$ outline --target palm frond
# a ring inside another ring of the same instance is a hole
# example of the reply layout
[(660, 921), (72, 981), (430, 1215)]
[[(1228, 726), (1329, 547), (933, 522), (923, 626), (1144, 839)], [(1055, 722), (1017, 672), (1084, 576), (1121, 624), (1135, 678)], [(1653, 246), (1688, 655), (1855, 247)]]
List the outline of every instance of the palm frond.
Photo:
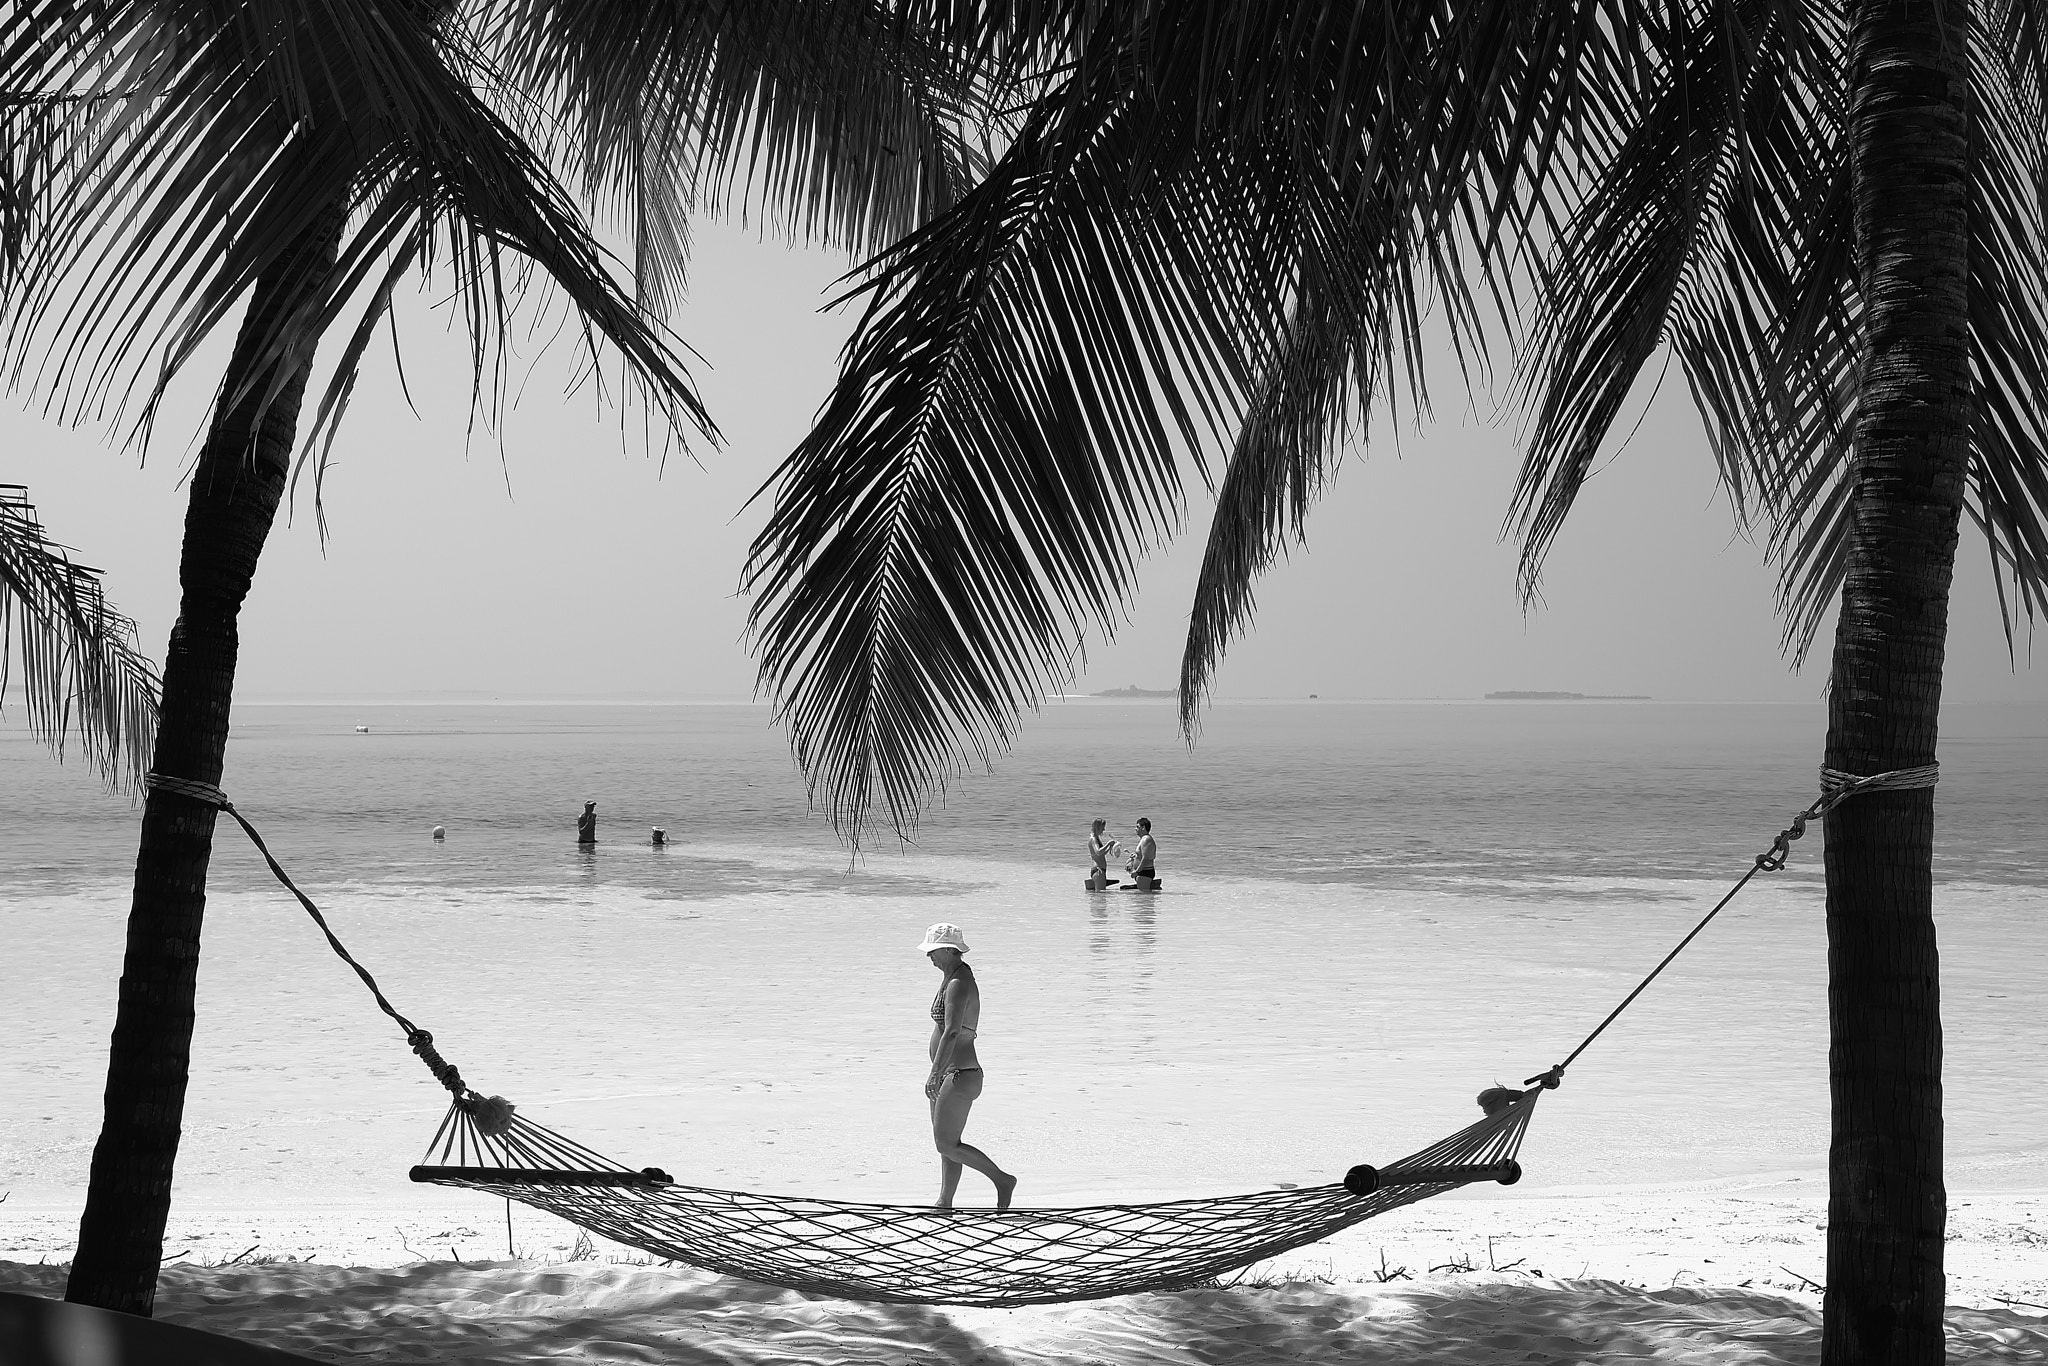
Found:
[[(1846, 569), (1861, 320), (1843, 131), (1846, 30), (1834, 9), (1733, 4), (1703, 8), (1657, 94), (1614, 163), (1585, 167), (1596, 189), (1546, 265), (1548, 293), (1524, 374), (1541, 376), (1542, 400), (1517, 496), (1527, 589), (1640, 370), (1665, 343), (1679, 356), (1734, 506), (1768, 522), (1786, 650), (1802, 660), (1838, 596)], [(2043, 34), (2033, 6), (2009, 2), (1977, 11), (1973, 24), (1971, 319), (1976, 398), (1967, 510), (1987, 542), (2009, 640), (2017, 622), (2048, 604), (2048, 431), (2041, 416), (2048, 401), (2048, 213), (2048, 132), (2044, 132)], [(1713, 44), (1730, 49), (1722, 78), (1702, 53)]]
[(874, 255), (957, 201), (987, 166), (969, 131), (987, 116), (980, 77), (961, 54), (922, 24), (874, 0), (787, 0), (734, 5), (579, 0), (566, 4), (519, 0), (481, 0), (471, 21), (535, 115), (519, 125), (579, 171), (592, 195), (613, 205), (634, 231), (643, 300), (653, 308), (673, 303), (682, 290), (690, 210), (756, 221), (793, 239)]
[[(1457, 231), (1490, 241), (1543, 219), (1522, 194), (1530, 180), (1586, 154), (1598, 107), (1634, 98), (1628, 48), (1608, 21), (1625, 7), (1562, 4), (1305, 6), (1269, 5), (1100, 6), (1062, 81), (1038, 100), (987, 182), (880, 264), (864, 286), (869, 306), (817, 426), (776, 477), (776, 507), (748, 562), (764, 685), (775, 693), (816, 799), (855, 842), (873, 805), (902, 833), (951, 771), (996, 753), (1051, 681), (1065, 681), (1088, 630), (1114, 631), (1138, 556), (1176, 524), (1181, 461), (1232, 447), (1257, 403), (1288, 391), (1281, 357), (1299, 301), (1310, 292), (1345, 311), (1341, 365), (1364, 375), (1398, 354), (1420, 403), (1422, 293), (1432, 284), (1470, 358), (1484, 358), (1477, 308), (1450, 256)], [(1262, 559), (1256, 510), (1236, 551), (1217, 560), (1214, 624), (1228, 622)]]
[[(1586, 197), (1553, 249), (1534, 242), (1541, 303), (1526, 333), (1521, 382), (1532, 397), (1533, 423), (1509, 518), (1522, 540), (1520, 575), (1525, 595), (1534, 597), (1543, 561), (1645, 367), (1668, 345), (1675, 347), (1704, 414), (1724, 485), (1739, 512), (1756, 499), (1775, 507), (1788, 479), (1777, 457), (1802, 445), (1806, 432), (1787, 440), (1786, 378), (1770, 362), (1783, 354), (1783, 321), (1803, 285), (1795, 266), (1804, 232), (1836, 183), (1833, 91), (1814, 57), (1828, 45), (1773, 0), (1688, 10), (1661, 38), (1671, 45), (1653, 64), (1657, 75), (1625, 122), (1613, 156), (1571, 168)], [(1846, 339), (1832, 287), (1811, 322)]]
[(1069, 679), (1084, 630), (1110, 619), (1129, 592), (1138, 554), (1177, 523), (1183, 455), (1225, 440), (1249, 391), (1261, 334), (1278, 340), (1287, 301), (1267, 262), (1287, 259), (1283, 159), (1192, 162), (1147, 201), (1139, 234), (1129, 171), (1133, 135), (1160, 138), (1162, 128), (1127, 87), (1105, 82), (1099, 103), (1063, 93), (1041, 105), (987, 180), (950, 213), (908, 241), (869, 285), (869, 308), (815, 429), (777, 475), (775, 510), (751, 553), (747, 574), (763, 667), (816, 798), (855, 842), (872, 803), (903, 833), (913, 826), (920, 801), (962, 763), (988, 760), (1051, 684)]
[(1325, 293), (1309, 287), (1297, 301), (1284, 345), (1274, 357), (1245, 418), (1221, 479), (1193, 601), (1178, 685), (1180, 725), (1185, 738), (1193, 741), (1213, 674), (1232, 640), (1249, 628), (1255, 607), (1253, 584), (1281, 557), (1290, 539), (1304, 542), (1307, 515), (1330, 481), (1353, 414), (1362, 423), (1377, 390), (1377, 378), (1392, 361), (1393, 332), (1387, 314), (1391, 292), (1380, 280), (1363, 298), (1377, 307), (1374, 315), (1333, 307)]
[(66, 548), (48, 539), (22, 486), (0, 484), (0, 707), (4, 707), (18, 657), (28, 727), (61, 760), (74, 734), (87, 760), (109, 785), (137, 790), (150, 765), (158, 714), (159, 678), (138, 647), (136, 625), (106, 602), (99, 571), (73, 562)]
[[(1363, 156), (1335, 141), (1325, 155), (1356, 208), (1338, 228), (1308, 234), (1293, 334), (1245, 420), (1221, 486), (1184, 650), (1180, 694), (1182, 729), (1192, 739), (1204, 691), (1230, 640), (1250, 625), (1253, 581), (1276, 560), (1327, 482), (1350, 407), (1363, 413), (1381, 399), (1397, 410), (1404, 392), (1421, 412), (1427, 407), (1421, 298), (1432, 290), (1444, 306), (1448, 332), (1468, 385), (1484, 375), (1488, 332), (1469, 284), (1468, 258), (1480, 262), (1500, 319), (1517, 318), (1519, 264), (1535, 244), (1558, 237), (1560, 168), (1581, 168), (1610, 159), (1640, 96), (1644, 36), (1618, 28), (1612, 8), (1538, 6), (1460, 6), (1423, 23), (1419, 14), (1382, 37), (1379, 68), (1351, 99), (1344, 122), (1371, 133)], [(1336, 273), (1316, 266), (1334, 248), (1358, 254)], [(1345, 316), (1332, 315), (1318, 297), (1346, 300)], [(1386, 388), (1379, 376), (1404, 376), (1406, 386)]]
[(329, 0), (310, 6), (258, 0), (226, 10), (197, 1), (93, 6), (93, 45), (37, 44), (45, 7), (28, 4), (0, 21), (0, 53), (8, 79), (26, 87), (92, 98), (64, 132), (99, 155), (78, 157), (26, 233), (21, 284), (10, 301), (4, 338), (10, 383), (34, 387), (62, 420), (118, 414), (139, 391), (142, 431), (166, 387), (268, 268), (317, 224), (347, 215), (334, 270), (307, 277), (302, 300), (279, 313), (253, 373), (284, 374), (308, 364), (319, 339), (365, 297), (368, 303), (324, 395), (308, 448), (342, 416), (362, 346), (398, 275), (408, 265), (452, 268), (469, 327), (478, 403), (497, 403), (504, 361), (497, 342), (529, 276), (537, 270), (580, 314), (586, 338), (609, 340), (678, 432), (711, 430), (674, 343), (620, 291), (582, 220), (537, 156), (485, 108), (417, 15), (360, 0)]
[[(2047, 66), (2031, 5), (1987, 6), (1972, 26), (1970, 321), (1975, 392), (1966, 511), (1985, 539), (2009, 645), (2020, 619), (2034, 620), (2048, 605), (2048, 348), (2048, 128), (2041, 118)], [(1786, 647), (1799, 660), (1808, 651), (1840, 590), (1847, 566), (1856, 382), (1857, 310), (1844, 172), (1828, 205), (1810, 216), (1803, 307), (1776, 339), (1772, 363), (1787, 414), (1777, 450), (1765, 454), (1781, 473), (1771, 554), (1780, 566), (1780, 601)]]

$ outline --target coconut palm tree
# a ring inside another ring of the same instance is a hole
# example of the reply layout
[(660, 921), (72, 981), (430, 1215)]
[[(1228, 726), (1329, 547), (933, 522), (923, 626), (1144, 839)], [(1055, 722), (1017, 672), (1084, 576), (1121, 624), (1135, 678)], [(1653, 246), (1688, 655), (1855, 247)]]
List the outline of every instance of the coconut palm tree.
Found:
[(138, 647), (136, 625), (106, 601), (99, 570), (73, 562), (69, 550), (48, 538), (24, 487), (0, 484), (0, 709), (4, 707), (14, 668), (19, 665), (28, 728), (61, 760), (74, 733), (86, 760), (111, 787), (139, 788), (149, 760), (157, 719), (157, 680), (154, 668)]
[[(572, 5), (480, 4), (462, 10), (445, 0), (32, 0), (0, 11), (0, 290), (9, 381), (37, 392), (60, 420), (115, 416), (143, 436), (164, 389), (239, 309), (238, 330), (194, 470), (180, 571), (183, 599), (164, 662), (162, 717), (150, 769), (186, 785), (151, 788), (146, 802), (102, 1127), (67, 1297), (146, 1315), (152, 1304), (186, 1083), (205, 879), (225, 758), (240, 609), (299, 451), (316, 476), (342, 420), (367, 343), (410, 271), (451, 278), (471, 337), (477, 403), (493, 406), (502, 385), (500, 338), (531, 273), (574, 310), (593, 357), (607, 343), (676, 439), (716, 435), (674, 341), (654, 316), (684, 268), (682, 213), (695, 203), (768, 205), (796, 232), (861, 241), (944, 206), (973, 161), (952, 125), (951, 85), (906, 92), (932, 49), (872, 6)], [(616, 283), (580, 212), (556, 180), (553, 156), (629, 209), (639, 298)], [(300, 422), (317, 349), (340, 328), (311, 422)], [(543, 102), (579, 81), (559, 118)]]
[[(1014, 7), (974, 35), (984, 60), (1030, 92), (988, 177), (956, 207), (874, 264), (837, 388), (776, 479), (774, 509), (747, 568), (762, 663), (817, 801), (856, 843), (877, 817), (904, 831), (945, 775), (1000, 751), (1035, 700), (1071, 678), (1077, 642), (1114, 626), (1137, 558), (1176, 526), (1190, 464), (1218, 495), (1180, 683), (1188, 728), (1222, 649), (1251, 616), (1251, 584), (1302, 526), (1339, 444), (1381, 400), (1422, 399), (1422, 304), (1437, 299), (1468, 382), (1510, 341), (1534, 421), (1512, 509), (1527, 590), (1642, 367), (1668, 350), (1683, 366), (1735, 505), (1771, 528), (1789, 646), (1801, 652), (1839, 598), (1825, 767), (1859, 777), (1932, 765), (1948, 591), (1961, 511), (1986, 534), (2008, 615), (2038, 612), (2048, 577), (2048, 460), (2044, 460), (2048, 60), (2034, 3), (1543, 0)], [(1932, 793), (1924, 787), (1859, 794), (1826, 814), (1833, 1141), (1824, 1360), (1933, 1362), (1942, 1356), (1940, 1029), (1931, 901)]]

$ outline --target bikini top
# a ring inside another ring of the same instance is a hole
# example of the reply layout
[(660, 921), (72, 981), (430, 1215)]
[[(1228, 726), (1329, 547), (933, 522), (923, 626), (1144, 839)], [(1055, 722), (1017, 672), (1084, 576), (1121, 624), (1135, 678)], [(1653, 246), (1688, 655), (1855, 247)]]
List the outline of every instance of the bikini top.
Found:
[[(935, 997), (930, 1010), (930, 1017), (936, 1023), (943, 1025), (945, 1018), (944, 995), (946, 985), (942, 985)], [(978, 1032), (975, 1028), (963, 1025), (958, 1027), (961, 1032), (971, 1037), (977, 1036)]]

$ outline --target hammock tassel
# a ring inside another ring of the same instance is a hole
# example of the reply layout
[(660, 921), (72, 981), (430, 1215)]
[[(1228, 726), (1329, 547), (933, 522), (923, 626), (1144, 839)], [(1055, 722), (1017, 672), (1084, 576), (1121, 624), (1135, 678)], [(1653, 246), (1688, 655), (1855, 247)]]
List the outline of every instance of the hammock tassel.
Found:
[(516, 1106), (501, 1096), (479, 1097), (472, 1095), (463, 1102), (463, 1108), (480, 1134), (488, 1138), (501, 1138), (512, 1130)]

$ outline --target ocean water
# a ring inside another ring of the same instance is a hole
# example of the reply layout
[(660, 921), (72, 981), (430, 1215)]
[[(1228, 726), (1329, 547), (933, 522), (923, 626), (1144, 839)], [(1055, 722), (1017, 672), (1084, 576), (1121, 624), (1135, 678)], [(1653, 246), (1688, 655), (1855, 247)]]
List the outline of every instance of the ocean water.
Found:
[[(994, 773), (958, 778), (907, 848), (881, 838), (854, 860), (813, 813), (765, 706), (248, 706), (237, 710), (225, 787), (391, 997), (483, 1089), (610, 1155), (703, 1184), (883, 1199), (924, 1199), (932, 1174), (920, 1087), (933, 971), (914, 950), (928, 922), (964, 925), (984, 992), (986, 1091), (968, 1134), (1025, 1177), (1032, 1202), (1143, 1198), (1332, 1179), (1356, 1161), (1388, 1161), (1476, 1118), (1472, 1094), (1559, 1062), (1694, 923), (1812, 794), (1824, 723), (1819, 706), (1505, 703), (1240, 703), (1214, 707), (1193, 750), (1176, 740), (1170, 703), (1052, 701)], [(1819, 1178), (1826, 1152), (1824, 929), (1818, 832), (1784, 872), (1761, 877), (1584, 1056), (1538, 1110), (1519, 1192)], [(179, 1198), (266, 1201), (318, 1189), (398, 1201), (443, 1106), (438, 1088), (234, 826), (222, 822), (213, 867)], [(1945, 716), (1937, 857), (1950, 1181), (1955, 1188), (2039, 1188), (2048, 1148), (2048, 1101), (2034, 1076), (2048, 1041), (2040, 984), (2048, 963), (2048, 707), (1955, 707)], [(0, 733), (0, 1188), (48, 1202), (83, 1188), (119, 967), (139, 810), (11, 732)], [(1160, 842), (1161, 894), (1085, 893), (1082, 844), (1093, 815), (1120, 831), (1149, 815)], [(579, 851), (573, 821), (586, 797), (599, 801), (600, 845)]]

